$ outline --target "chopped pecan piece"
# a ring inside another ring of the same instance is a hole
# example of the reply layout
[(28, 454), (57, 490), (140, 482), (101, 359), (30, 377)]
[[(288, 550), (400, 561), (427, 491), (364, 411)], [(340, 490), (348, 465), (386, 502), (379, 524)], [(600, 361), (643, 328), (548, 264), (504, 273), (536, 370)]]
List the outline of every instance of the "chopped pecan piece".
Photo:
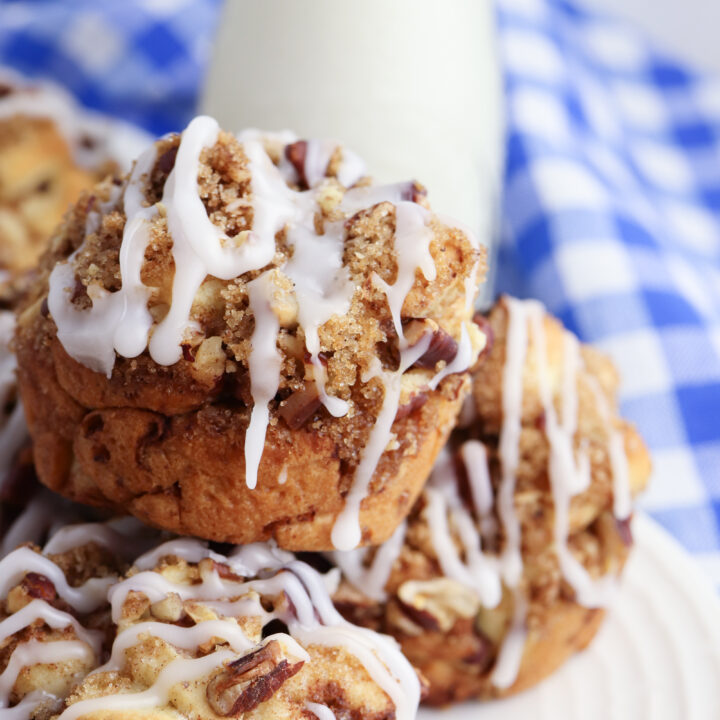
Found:
[(410, 414), (424, 405), (428, 398), (428, 393), (420, 391), (411, 396), (409, 402), (406, 403), (399, 406), (395, 419), (400, 420), (405, 418), (410, 415)]
[(427, 189), (422, 185), (416, 181), (411, 181), (402, 188), (401, 194), (401, 198), (406, 201), (417, 203), (423, 198), (427, 197)]
[(305, 163), (307, 152), (307, 141), (300, 140), (286, 146), (285, 151), (285, 158), (292, 164), (296, 171), (300, 182), (300, 187), (307, 189), (308, 185), (305, 170)]
[(33, 572), (26, 574), (21, 584), (23, 588), (30, 597), (43, 600), (47, 602), (51, 602), (58, 596), (54, 585), (50, 579), (43, 575)]
[(304, 388), (293, 393), (280, 405), (279, 414), (285, 421), (291, 430), (297, 430), (303, 426), (321, 406), (321, 402), (315, 381), (306, 380)]
[(234, 717), (250, 711), (270, 698), (282, 685), (287, 680), (296, 674), (302, 667), (305, 661), (287, 657), (278, 639), (272, 640), (256, 650), (227, 665), (225, 670), (214, 677), (207, 686), (207, 699), (213, 710), (220, 715), (227, 717)]
[(176, 145), (166, 150), (157, 160), (155, 164), (155, 170), (159, 172), (163, 176), (168, 176), (174, 167), (179, 147), (180, 146)]
[(402, 604), (406, 614), (424, 629), (447, 631), (461, 618), (471, 618), (477, 614), (480, 603), (474, 591), (451, 579), (443, 577), (425, 581), (407, 581), (398, 588), (397, 597)]
[(440, 625), (437, 619), (431, 613), (426, 610), (418, 608), (404, 602), (397, 597), (397, 602), (399, 607), (402, 611), (414, 624), (427, 631), (434, 632), (440, 631)]
[(412, 319), (404, 325), (403, 331), (406, 340), (411, 347), (420, 342), (427, 334), (431, 334), (430, 342), (426, 350), (420, 358), (415, 362), (414, 367), (433, 369), (441, 360), (450, 363), (458, 353), (458, 346), (456, 341), (433, 321), (429, 319)]
[(163, 622), (175, 623), (182, 619), (185, 614), (183, 602), (179, 595), (175, 593), (170, 593), (163, 599), (152, 604), (150, 608), (150, 612), (152, 616)]

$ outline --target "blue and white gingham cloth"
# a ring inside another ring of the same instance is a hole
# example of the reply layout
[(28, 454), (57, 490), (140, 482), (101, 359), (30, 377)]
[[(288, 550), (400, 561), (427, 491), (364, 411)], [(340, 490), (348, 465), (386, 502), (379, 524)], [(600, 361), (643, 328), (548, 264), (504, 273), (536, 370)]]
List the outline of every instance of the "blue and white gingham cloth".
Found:
[(636, 423), (653, 451), (654, 476), (641, 504), (699, 559), (711, 580), (720, 587), (720, 80), (693, 72), (658, 52), (624, 24), (598, 16), (562, 0), (499, 0), (499, 43), (505, 70), (508, 123), (507, 152), (498, 289), (539, 298), (583, 339), (596, 343), (616, 360), (623, 378), (622, 409)]
[[(654, 452), (655, 474), (642, 504), (700, 560), (710, 578), (720, 587), (720, 80), (693, 72), (660, 54), (627, 26), (587, 12), (560, 0), (498, 0), (499, 45), (505, 68), (508, 124), (506, 177), (497, 290), (539, 298), (583, 339), (594, 342), (614, 356), (623, 374), (623, 411), (637, 424)], [(48, 76), (66, 85), (84, 104), (132, 120), (157, 133), (181, 129), (192, 115), (210, 48), (221, 0), (75, 0), (71, 3), (0, 1), (0, 62), (27, 74)]]
[(184, 128), (194, 113), (198, 93), (211, 48), (221, 0), (74, 0), (67, 2), (52, 0), (0, 0), (0, 63), (29, 76), (39, 75), (64, 85), (85, 105), (137, 124), (157, 135)]

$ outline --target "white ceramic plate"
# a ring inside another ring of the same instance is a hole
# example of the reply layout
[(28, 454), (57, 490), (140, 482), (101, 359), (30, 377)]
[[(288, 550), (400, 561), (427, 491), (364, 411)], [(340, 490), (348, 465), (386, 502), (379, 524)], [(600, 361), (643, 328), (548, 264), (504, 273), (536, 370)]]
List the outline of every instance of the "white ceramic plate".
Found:
[(637, 515), (634, 522), (635, 547), (627, 566), (619, 593), (600, 632), (588, 649), (571, 660), (556, 673), (538, 686), (516, 697), (490, 703), (468, 703), (441, 711), (422, 710), (420, 720), (649, 720), (718, 720), (720, 716), (720, 600), (696, 567), (691, 557), (661, 528), (646, 516)]

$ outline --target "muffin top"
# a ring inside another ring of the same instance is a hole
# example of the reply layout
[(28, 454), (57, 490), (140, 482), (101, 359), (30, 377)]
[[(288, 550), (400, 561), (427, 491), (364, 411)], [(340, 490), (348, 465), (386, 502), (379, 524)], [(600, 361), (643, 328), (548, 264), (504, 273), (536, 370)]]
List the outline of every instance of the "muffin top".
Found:
[(483, 333), (471, 321), (472, 304), (484, 266), (484, 255), (472, 235), (431, 212), (422, 187), (414, 182), (376, 187), (365, 176), (363, 163), (338, 144), (248, 133), (238, 138), (220, 130), (213, 118), (197, 117), (182, 134), (161, 139), (137, 160), (130, 176), (101, 184), (80, 200), (52, 240), (27, 306), (45, 317), (40, 333), (49, 343), (55, 336), (72, 359), (105, 377), (101, 399), (75, 398), (86, 407), (133, 406), (171, 414), (187, 412), (209, 402), (226, 403), (231, 411), (250, 414), (245, 446), (247, 484), (254, 487), (268, 423), (285, 422), (292, 429), (308, 426), (335, 439), (341, 459), (356, 473), (357, 494), (350, 493), (348, 514), (355, 514), (379, 458), (392, 440), (391, 426), (401, 407), (411, 405), (424, 391), (434, 391), (446, 375), (468, 369), (486, 342)]

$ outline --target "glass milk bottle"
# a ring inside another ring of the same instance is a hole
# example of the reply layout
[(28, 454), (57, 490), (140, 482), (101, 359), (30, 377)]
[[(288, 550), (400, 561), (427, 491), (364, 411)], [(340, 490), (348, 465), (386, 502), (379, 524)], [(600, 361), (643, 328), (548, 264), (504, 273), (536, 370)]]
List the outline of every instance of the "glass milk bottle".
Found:
[(365, 159), (370, 174), (381, 183), (415, 178), (427, 187), (433, 208), (458, 220), (475, 230), (484, 244), (491, 245), (502, 164), (501, 84), (494, 40), (494, 18), (491, 0), (226, 0), (221, 17), (201, 109), (229, 129), (293, 130), (300, 137), (338, 139)]

